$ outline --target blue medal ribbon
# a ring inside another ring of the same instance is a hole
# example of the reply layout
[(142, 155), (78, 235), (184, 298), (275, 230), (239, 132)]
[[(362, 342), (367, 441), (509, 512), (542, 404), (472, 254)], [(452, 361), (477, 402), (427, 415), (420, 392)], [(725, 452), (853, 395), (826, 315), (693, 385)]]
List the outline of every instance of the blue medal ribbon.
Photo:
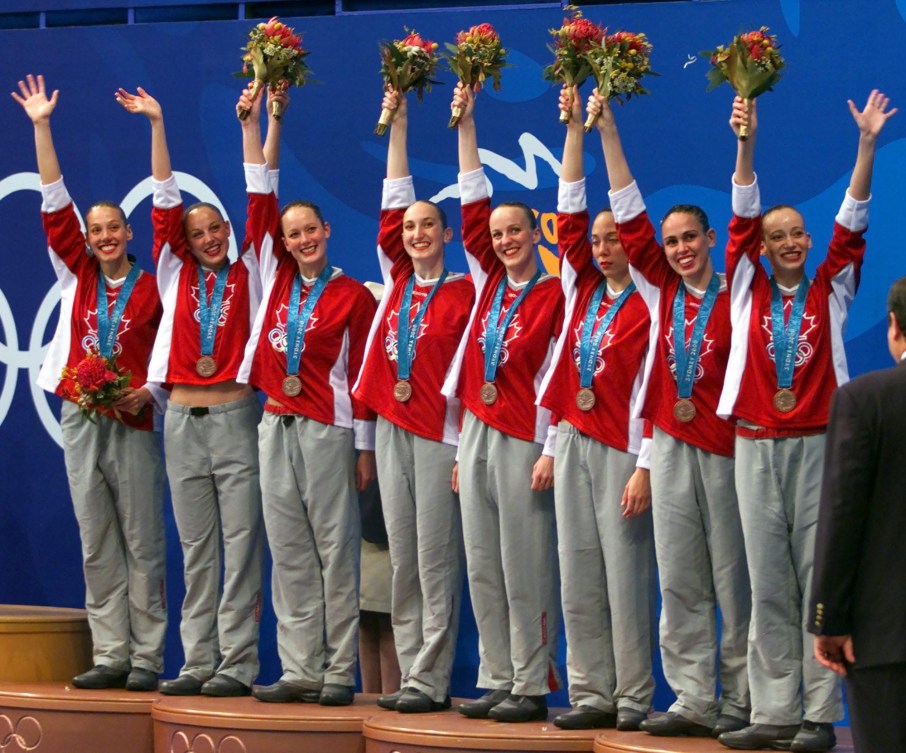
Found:
[(102, 271), (99, 266), (98, 272), (96, 306), (97, 310), (97, 349), (100, 356), (108, 359), (112, 357), (120, 323), (130, 296), (141, 271), (137, 264), (133, 263), (119, 291), (112, 313), (109, 313), (106, 280)]
[(518, 307), (540, 278), (542, 270), (538, 269), (511, 305), (501, 320), (501, 313), (502, 303), (508, 283), (508, 279), (505, 275), (497, 287), (487, 322), (485, 337), (485, 350), (484, 354), (485, 374), (485, 382), (493, 382), (495, 377), (506, 332), (513, 318)]
[(315, 281), (300, 312), (300, 305), (302, 281), (301, 274), (296, 274), (291, 292), (286, 324), (287, 342), (286, 354), (287, 368), (287, 374), (292, 375), (298, 374), (301, 355), (304, 346), (305, 332), (316, 304), (331, 278), (333, 269), (330, 265), (326, 265)]
[(197, 266), (198, 270), (199, 314), (201, 354), (210, 357), (213, 353), (217, 326), (220, 317), (222, 301), (229, 272), (229, 264), (225, 264), (216, 272), (216, 279), (210, 302), (208, 300), (205, 268), (200, 265)]
[(398, 380), (408, 380), (410, 376), (412, 363), (414, 359), (419, 330), (430, 303), (436, 293), (444, 282), (448, 275), (448, 270), (444, 269), (441, 275), (430, 291), (410, 324), (409, 315), (416, 280), (414, 272), (410, 278), (404, 291), (398, 315), (397, 370)]
[(693, 390), (695, 374), (706, 327), (715, 303), (720, 287), (720, 280), (717, 274), (713, 273), (701, 303), (688, 346), (685, 341), (685, 313), (686, 291), (685, 284), (681, 281), (673, 301), (673, 334), (678, 398), (683, 399), (690, 398)]
[(795, 366), (795, 357), (798, 347), (798, 341), (805, 309), (806, 298), (810, 283), (807, 277), (802, 278), (794, 298), (788, 322), (785, 323), (783, 298), (776, 280), (772, 277), (770, 281), (772, 290), (771, 305), (771, 318), (774, 349), (774, 357), (778, 388), (785, 389), (791, 388)]
[(594, 325), (597, 318), (597, 313), (604, 296), (607, 286), (607, 279), (603, 278), (594, 293), (588, 307), (585, 318), (580, 343), (580, 361), (579, 365), (580, 383), (580, 388), (590, 388), (593, 380), (598, 351), (604, 335), (625, 301), (636, 289), (634, 283), (630, 282), (608, 309), (604, 317), (594, 330)]

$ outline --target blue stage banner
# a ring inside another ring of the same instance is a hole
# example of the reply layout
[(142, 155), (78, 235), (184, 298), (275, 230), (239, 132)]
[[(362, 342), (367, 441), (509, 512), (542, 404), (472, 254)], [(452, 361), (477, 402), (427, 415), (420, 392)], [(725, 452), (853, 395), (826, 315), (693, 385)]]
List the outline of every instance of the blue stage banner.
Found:
[[(739, 31), (765, 25), (778, 36), (788, 66), (775, 91), (760, 98), (756, 166), (765, 206), (783, 202), (801, 208), (814, 241), (809, 272), (822, 260), (855, 157), (858, 132), (846, 104), (850, 98), (861, 108), (872, 87), (890, 93), (894, 105), (906, 106), (906, 73), (895, 56), (906, 47), (906, 2), (843, 0), (733, 0), (725, 2), (628, 4), (588, 7), (584, 15), (611, 28), (645, 32), (654, 46), (652, 66), (661, 75), (645, 82), (651, 93), (616, 109), (625, 150), (653, 218), (675, 203), (700, 203), (712, 218), (722, 248), (730, 215), (730, 181), (737, 146), (727, 123), (733, 94), (728, 86), (706, 94), (708, 62), (699, 52), (727, 42)], [(447, 10), (283, 19), (301, 33), (317, 82), (293, 91), (285, 119), (280, 182), (281, 201), (304, 197), (318, 203), (332, 226), (330, 261), (361, 281), (380, 279), (374, 247), (387, 140), (373, 134), (382, 96), (377, 42), (404, 36), (404, 26), (442, 44), (468, 25), (488, 21), (497, 28), (510, 55), (500, 91), (483, 90), (477, 105), (479, 144), (495, 200), (523, 200), (539, 213), (542, 235), (539, 252), (547, 270), (558, 269), (555, 209), (564, 131), (558, 121), (557, 92), (541, 75), (551, 58), (549, 29), (559, 27), (564, 14), (554, 8), (483, 11)], [(251, 20), (0, 32), (4, 85), (9, 92), (26, 73), (41, 73), (61, 97), (51, 122), (65, 180), (81, 214), (98, 198), (122, 203), (136, 233), (129, 249), (151, 269), (149, 126), (144, 118), (129, 115), (113, 100), (116, 88), (142, 86), (162, 103), (174, 169), (188, 200), (210, 200), (222, 206), (240, 243), (246, 214), (240, 136), (234, 105), (245, 82), (234, 78)], [(84, 596), (78, 535), (66, 484), (58, 426), (59, 400), (34, 386), (39, 367), (56, 322), (58, 295), (41, 227), (32, 125), (8, 96), (2, 101), (3, 147), (0, 157), (0, 221), (6, 232), (0, 277), (0, 588), (1, 602), (81, 606)], [(867, 255), (846, 335), (852, 374), (886, 365), (884, 296), (890, 283), (904, 273), (898, 226), (906, 165), (906, 113), (885, 127), (877, 155)], [(446, 128), (454, 77), (441, 71), (442, 83), (409, 109), (409, 157), (418, 196), (439, 201), (452, 218), (458, 215), (456, 132)], [(170, 626), (166, 675), (174, 677), (181, 663), (177, 621), (183, 592), (178, 538), (168, 510)], [(606, 204), (608, 187), (597, 134), (586, 138), (585, 161), (591, 209)], [(464, 622), (453, 694), (473, 692), (477, 654), (474, 625)], [(270, 612), (262, 625), (262, 681), (272, 681), (280, 673)], [(458, 234), (449, 251), (451, 269), (465, 270)], [(670, 694), (660, 682), (657, 707), (664, 708)]]

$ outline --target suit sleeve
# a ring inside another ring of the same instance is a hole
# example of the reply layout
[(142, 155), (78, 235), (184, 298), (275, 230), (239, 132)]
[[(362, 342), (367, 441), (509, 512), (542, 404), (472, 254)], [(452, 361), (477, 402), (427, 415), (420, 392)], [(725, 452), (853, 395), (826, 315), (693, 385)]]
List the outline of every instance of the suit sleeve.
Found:
[(875, 438), (870, 406), (861, 404), (854, 390), (844, 387), (836, 392), (832, 402), (827, 438), (825, 461), (816, 537), (816, 544), (808, 628), (810, 632), (821, 635), (846, 635), (852, 632), (853, 588), (860, 556), (861, 544), (869, 511), (875, 470), (874, 452)]

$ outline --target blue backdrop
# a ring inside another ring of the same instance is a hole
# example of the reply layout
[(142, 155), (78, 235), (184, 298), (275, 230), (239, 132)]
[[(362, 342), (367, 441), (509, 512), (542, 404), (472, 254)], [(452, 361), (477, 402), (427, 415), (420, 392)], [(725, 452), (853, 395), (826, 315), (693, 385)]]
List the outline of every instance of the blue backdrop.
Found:
[[(654, 45), (653, 66), (662, 76), (649, 80), (650, 96), (634, 100), (617, 113), (631, 165), (655, 217), (677, 201), (702, 203), (721, 232), (729, 219), (729, 182), (736, 148), (727, 123), (732, 91), (705, 92), (707, 62), (698, 55), (745, 28), (767, 25), (780, 37), (788, 68), (778, 88), (760, 101), (757, 167), (765, 204), (791, 203), (801, 207), (814, 238), (810, 270), (821, 260), (855, 155), (857, 132), (845, 103), (851, 97), (861, 106), (872, 87), (883, 88), (899, 106), (906, 104), (906, 71), (895, 66), (893, 54), (906, 43), (906, 0), (876, 0), (869, 11), (861, 0), (728, 0), (724, 2), (590, 6), (584, 15), (611, 28), (646, 32)], [(284, 20), (301, 30), (318, 83), (293, 92), (284, 130), (281, 198), (305, 197), (319, 203), (333, 226), (330, 260), (361, 280), (380, 278), (374, 251), (386, 142), (372, 133), (382, 97), (376, 42), (401, 36), (405, 25), (443, 43), (469, 24), (489, 21), (497, 27), (510, 54), (502, 91), (481, 94), (478, 115), (479, 138), (496, 198), (524, 200), (541, 213), (543, 235), (540, 252), (547, 268), (556, 269), (556, 186), (564, 133), (557, 121), (556, 92), (540, 76), (550, 58), (548, 29), (559, 26), (563, 14), (555, 8), (485, 11), (443, 10)], [(189, 193), (221, 202), (241, 235), (245, 203), (239, 133), (233, 108), (242, 83), (232, 78), (251, 22), (227, 21), (1, 32), (3, 84), (9, 91), (24, 74), (41, 72), (62, 95), (52, 122), (64, 175), (78, 208), (104, 197), (123, 202), (136, 234), (130, 249), (150, 268), (149, 130), (145, 119), (127, 115), (113, 100), (115, 88), (143, 86), (163, 103), (174, 166)], [(81, 606), (83, 593), (78, 535), (67, 492), (57, 421), (59, 401), (33, 386), (46, 344), (53, 331), (58, 297), (41, 230), (31, 124), (9, 97), (0, 99), (3, 145), (0, 155), (0, 222), (5, 229), (0, 286), (0, 602)], [(904, 272), (898, 247), (899, 176), (906, 167), (906, 115), (899, 115), (885, 129), (877, 156), (868, 253), (846, 339), (853, 374), (886, 365), (884, 295), (889, 284)], [(456, 134), (446, 129), (453, 78), (449, 72), (421, 106), (410, 106), (410, 160), (419, 196), (438, 199), (456, 217)], [(183, 660), (176, 627), (183, 593), (178, 537), (168, 511), (170, 626), (166, 674), (173, 676)], [(453, 690), (464, 695), (474, 691), (477, 657), (474, 624), (465, 616)], [(606, 178), (596, 136), (585, 145), (591, 206), (606, 202)], [(267, 611), (262, 626), (262, 682), (278, 675), (272, 612)], [(460, 248), (453, 244), (451, 268), (465, 269)], [(656, 705), (663, 709), (671, 698), (661, 679)]]

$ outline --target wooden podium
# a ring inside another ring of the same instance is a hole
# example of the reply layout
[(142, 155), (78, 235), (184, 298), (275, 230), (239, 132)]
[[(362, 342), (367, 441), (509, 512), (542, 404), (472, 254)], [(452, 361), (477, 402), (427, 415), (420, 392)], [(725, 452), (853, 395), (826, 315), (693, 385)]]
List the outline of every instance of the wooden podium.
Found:
[(0, 681), (17, 682), (66, 681), (92, 667), (91, 638), (85, 611), (76, 609), (11, 605), (0, 605)]

